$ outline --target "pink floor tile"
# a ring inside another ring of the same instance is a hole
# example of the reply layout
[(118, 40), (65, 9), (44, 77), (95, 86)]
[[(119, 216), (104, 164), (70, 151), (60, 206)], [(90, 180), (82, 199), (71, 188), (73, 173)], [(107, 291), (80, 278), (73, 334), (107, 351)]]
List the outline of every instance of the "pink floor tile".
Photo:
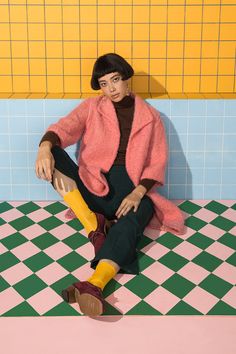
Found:
[(196, 257), (196, 256), (202, 252), (202, 249), (190, 243), (186, 242), (183, 242), (177, 246), (173, 249), (174, 252), (180, 255), (189, 260), (191, 260)]
[(39, 209), (37, 210), (32, 212), (27, 215), (27, 217), (28, 217), (35, 222), (37, 222), (37, 223), (41, 221), (50, 217), (52, 215), (49, 212), (43, 209)]
[(61, 303), (63, 300), (57, 293), (50, 288), (46, 288), (29, 298), (27, 301), (40, 315), (42, 315), (53, 308), (54, 307)]
[(203, 207), (208, 204), (211, 200), (189, 200), (191, 201), (195, 204), (199, 205), (199, 206)]
[(202, 208), (204, 209), (201, 209), (193, 215), (195, 216), (193, 217), (196, 217), (204, 221), (209, 223), (210, 222), (215, 219), (218, 215), (215, 213), (209, 210)]
[(197, 286), (198, 287), (193, 288), (193, 290), (184, 297), (183, 300), (184, 301), (201, 312), (201, 313), (205, 314), (210, 311), (211, 308), (219, 301), (218, 298), (201, 288)]
[(68, 220), (65, 216), (66, 210), (64, 210), (56, 214), (56, 217), (65, 223), (68, 222), (69, 218)]
[(37, 224), (34, 224), (30, 226), (22, 230), (21, 229), (21, 234), (27, 238), (27, 239), (31, 240), (47, 232), (44, 228)]
[(20, 206), (26, 203), (28, 201), (9, 201), (8, 203), (15, 208)]
[(234, 222), (235, 224), (236, 222), (236, 210), (232, 209), (227, 209), (226, 211), (221, 214), (221, 216), (226, 218)]
[(24, 263), (21, 262), (9, 268), (1, 273), (3, 278), (12, 286), (25, 278), (29, 276), (33, 273)]
[(89, 242), (90, 243), (87, 243), (83, 245), (75, 250), (78, 254), (85, 258), (89, 260), (92, 260), (94, 257), (95, 256), (94, 249), (93, 245)]
[(159, 237), (165, 233), (166, 233), (165, 231), (155, 230), (148, 228), (147, 227), (144, 231), (144, 235), (148, 237), (153, 240), (159, 239), (157, 238)]
[(189, 262), (177, 272), (177, 273), (195, 284), (198, 284), (206, 278), (210, 273), (210, 272), (196, 264)]
[(172, 200), (173, 204), (177, 205), (177, 206), (183, 203), (185, 200), (180, 199), (176, 200), (178, 199), (174, 200)]
[(144, 247), (141, 251), (152, 258), (156, 260), (159, 259), (163, 256), (170, 251), (169, 249), (161, 244), (157, 243), (154, 240), (153, 242)]
[(159, 287), (146, 297), (144, 298), (145, 302), (146, 302), (160, 312), (160, 313), (165, 314), (179, 302), (180, 300), (178, 297), (171, 293), (167, 290), (160, 286)]
[(42, 208), (44, 208), (54, 203), (56, 201), (51, 202), (53, 201), (34, 201), (35, 205), (36, 204)]
[(178, 237), (184, 240), (188, 239), (189, 237), (196, 233), (196, 231), (189, 227), (185, 227), (185, 231), (183, 235), (178, 235)]
[(22, 302), (24, 301), (24, 299), (15, 289), (10, 287), (11, 288), (9, 288), (5, 290), (0, 293), (0, 315), (8, 311), (12, 308), (18, 305)]
[(226, 262), (223, 262), (220, 266), (215, 269), (212, 273), (228, 282), (232, 284), (236, 284), (236, 271), (235, 266), (232, 265)]
[(124, 287), (120, 287), (120, 288), (107, 297), (106, 300), (108, 302), (122, 313), (126, 313), (138, 303), (142, 300), (136, 295), (135, 294)]
[(80, 230), (79, 233), (86, 237), (88, 237), (88, 233), (87, 232), (84, 228)]
[(11, 251), (16, 257), (22, 261), (23, 261), (28, 258), (40, 252), (41, 251), (39, 248), (29, 241), (11, 250)]
[(135, 275), (129, 274), (117, 274), (114, 279), (119, 282), (119, 284), (123, 285), (130, 281), (131, 280), (135, 277)]
[(234, 227), (230, 230), (230, 233), (235, 236), (236, 236), (236, 226)]
[(3, 213), (1, 213), (1, 218), (7, 222), (11, 222), (11, 221), (21, 217), (25, 215), (17, 209), (13, 208), (14, 209), (11, 209)]
[(208, 224), (199, 230), (200, 234), (201, 233), (215, 240), (216, 240), (220, 237), (225, 233), (225, 231), (213, 225), (209, 224)]
[(2, 254), (8, 251), (8, 250), (1, 242), (0, 244), (0, 254)]
[(142, 274), (146, 276), (152, 280), (159, 285), (163, 283), (168, 279), (174, 274), (174, 271), (157, 261), (151, 265), (142, 272)]
[(234, 253), (234, 250), (231, 248), (218, 242), (213, 242), (209, 247), (205, 249), (205, 251), (217, 257), (222, 260), (225, 260)]
[(56, 261), (57, 260), (72, 252), (71, 248), (65, 244), (61, 242), (57, 242), (57, 243), (45, 249), (44, 248), (44, 253), (45, 253), (54, 260)]
[(218, 202), (226, 206), (230, 207), (235, 204), (235, 200), (218, 200)]
[(235, 286), (231, 288), (224, 296), (223, 298), (222, 296), (222, 300), (228, 304), (229, 305), (236, 309), (236, 288)]
[(72, 272), (71, 273), (72, 275), (78, 279), (78, 280), (83, 281), (87, 280), (93, 274), (94, 270), (90, 267), (90, 263), (87, 263), (82, 266), (78, 268)]
[(17, 230), (10, 225), (8, 224), (4, 224), (0, 226), (0, 239), (2, 239), (12, 234), (17, 232)]
[(68, 271), (67, 271), (59, 264), (55, 262), (54, 262), (36, 272), (37, 276), (43, 280), (47, 285), (50, 285), (54, 283), (67, 275), (68, 275)]
[(50, 229), (50, 233), (59, 239), (62, 240), (76, 233), (75, 229), (66, 224), (63, 224), (59, 226), (51, 230)]

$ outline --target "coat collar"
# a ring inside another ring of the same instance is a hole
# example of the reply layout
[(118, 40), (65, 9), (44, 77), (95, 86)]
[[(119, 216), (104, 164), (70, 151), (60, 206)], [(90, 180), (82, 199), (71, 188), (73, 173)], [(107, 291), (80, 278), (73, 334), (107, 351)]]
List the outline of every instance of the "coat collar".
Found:
[[(136, 133), (140, 130), (145, 126), (153, 121), (154, 118), (152, 112), (149, 107), (147, 103), (140, 97), (137, 95), (133, 93), (130, 94), (135, 98), (134, 106), (135, 104), (134, 113), (134, 117), (130, 136), (134, 135)], [(110, 121), (111, 124), (114, 125), (119, 128), (118, 120), (116, 114), (114, 106), (109, 98), (105, 96), (99, 96), (98, 98), (98, 102), (97, 109), (100, 114)]]

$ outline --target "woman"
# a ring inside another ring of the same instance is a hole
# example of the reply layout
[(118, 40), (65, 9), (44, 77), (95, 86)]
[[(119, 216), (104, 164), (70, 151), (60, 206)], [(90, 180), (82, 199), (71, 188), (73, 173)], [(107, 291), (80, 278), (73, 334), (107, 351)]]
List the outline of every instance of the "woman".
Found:
[[(156, 192), (156, 187), (163, 185), (167, 155), (167, 149), (164, 129), (158, 112), (139, 97), (128, 90), (129, 79), (134, 75), (133, 69), (125, 59), (115, 53), (109, 53), (98, 58), (94, 65), (91, 81), (91, 87), (95, 90), (101, 90), (103, 95), (85, 100), (65, 117), (50, 126), (41, 141), (36, 162), (36, 173), (38, 177), (50, 181), (86, 229), (89, 238), (95, 249), (95, 256), (91, 263), (91, 267), (95, 270), (91, 277), (85, 281), (75, 283), (62, 292), (63, 299), (71, 303), (77, 301), (83, 313), (90, 316), (97, 316), (102, 314), (104, 310), (104, 302), (102, 291), (106, 285), (118, 272), (133, 274), (139, 274), (136, 247), (146, 226), (182, 234), (183, 228), (183, 216), (177, 207)], [(78, 166), (73, 162), (63, 149), (70, 145), (75, 144), (80, 139), (80, 148), (78, 160)]]

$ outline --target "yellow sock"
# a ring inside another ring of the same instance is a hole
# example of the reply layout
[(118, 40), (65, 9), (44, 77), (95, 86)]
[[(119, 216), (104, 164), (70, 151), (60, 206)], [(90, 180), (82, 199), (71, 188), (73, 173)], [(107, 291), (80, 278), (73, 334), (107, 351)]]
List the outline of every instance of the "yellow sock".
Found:
[(99, 262), (93, 274), (87, 281), (94, 285), (99, 287), (103, 290), (107, 283), (115, 276), (117, 272), (115, 268), (110, 264), (109, 263), (104, 261), (105, 262)]
[(94, 212), (90, 210), (88, 206), (84, 200), (79, 190), (77, 189), (67, 193), (64, 197), (65, 202), (68, 204), (82, 224), (88, 233), (97, 229), (97, 220), (96, 216)]

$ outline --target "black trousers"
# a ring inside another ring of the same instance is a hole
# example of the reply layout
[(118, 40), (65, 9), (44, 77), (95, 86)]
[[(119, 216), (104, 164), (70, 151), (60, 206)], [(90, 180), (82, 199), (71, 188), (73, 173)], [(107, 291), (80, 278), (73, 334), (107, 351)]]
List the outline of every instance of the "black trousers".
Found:
[[(128, 212), (125, 216), (120, 217), (116, 223), (110, 228), (103, 245), (97, 254), (91, 262), (91, 268), (95, 269), (100, 259), (110, 259), (119, 265), (120, 269), (119, 273), (138, 274), (139, 270), (136, 247), (142, 236), (145, 228), (151, 219), (154, 211), (153, 204), (149, 197), (144, 196), (136, 212), (132, 210)], [(122, 201), (135, 187), (128, 175), (125, 166), (121, 165), (113, 165), (108, 173), (104, 174), (109, 186), (109, 193), (104, 197), (99, 197), (93, 194), (85, 187), (78, 174), (78, 167), (65, 151), (58, 146), (54, 146), (51, 150), (55, 160), (55, 168), (75, 181), (81, 194), (91, 210), (95, 212), (103, 214), (109, 220), (116, 219), (115, 214)]]

